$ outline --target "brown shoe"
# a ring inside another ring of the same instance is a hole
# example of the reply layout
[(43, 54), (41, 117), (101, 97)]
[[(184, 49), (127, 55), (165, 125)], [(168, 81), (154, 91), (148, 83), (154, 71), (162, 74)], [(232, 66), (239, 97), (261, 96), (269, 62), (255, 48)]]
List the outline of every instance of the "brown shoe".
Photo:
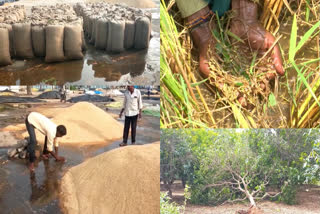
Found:
[[(258, 19), (258, 5), (250, 0), (232, 0), (232, 8), (234, 15), (231, 22), (231, 31), (236, 35), (242, 39), (247, 42), (247, 43), (252, 50), (257, 50), (261, 54), (266, 52), (273, 44), (275, 40), (274, 36), (263, 28)], [(271, 59), (272, 57), (274, 67), (278, 74), (282, 76), (285, 72), (282, 65), (282, 60), (280, 50), (278, 45), (275, 45), (271, 53)], [(267, 74), (267, 79), (269, 80), (275, 78), (275, 74)]]

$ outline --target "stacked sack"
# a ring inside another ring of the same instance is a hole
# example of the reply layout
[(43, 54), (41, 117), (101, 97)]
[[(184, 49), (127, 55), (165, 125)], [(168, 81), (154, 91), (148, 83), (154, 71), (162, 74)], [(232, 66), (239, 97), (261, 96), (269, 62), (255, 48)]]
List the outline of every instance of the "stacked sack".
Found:
[(35, 56), (40, 57), (45, 57), (45, 62), (60, 62), (66, 60), (75, 60), (83, 58), (83, 53), (84, 45), (82, 29), (82, 19), (78, 17), (72, 7), (66, 4), (58, 4), (54, 6), (38, 6), (32, 8), (32, 15), (28, 19), (31, 25), (31, 36), (32, 40), (31, 42)]
[[(31, 8), (32, 14), (30, 17), (26, 17), (24, 11), (25, 11), (23, 7), (14, 7), (14, 9), (20, 8), (19, 12), (20, 16), (9, 19), (8, 17), (2, 18), (7, 22), (0, 24), (0, 65), (7, 65), (11, 64), (11, 58), (14, 57), (21, 59), (29, 59), (35, 57), (45, 57), (45, 62), (60, 62), (66, 60), (82, 59), (83, 55), (82, 51), (85, 49), (83, 39), (82, 18), (78, 17), (72, 7), (72, 6), (65, 4), (58, 4), (54, 6), (39, 6)], [(9, 12), (10, 8), (6, 10)], [(18, 12), (13, 13), (17, 14)]]
[(14, 44), (12, 26), (13, 23), (19, 22), (25, 19), (26, 17), (24, 6), (17, 6), (11, 7), (1, 7), (0, 10), (0, 65), (8, 65), (12, 63), (11, 61), (11, 57), (14, 57), (15, 53), (14, 48)]
[(109, 52), (121, 52), (127, 49), (135, 48), (136, 49), (143, 49), (148, 48), (151, 34), (151, 14), (144, 12), (140, 9), (129, 7), (124, 4), (110, 4), (102, 2), (100, 3), (79, 3), (74, 6), (76, 13), (83, 18), (83, 28), (86, 36), (92, 45), (99, 49), (105, 50)]
[(85, 48), (84, 33), (95, 48), (118, 53), (128, 49), (134, 48), (138, 50), (148, 48), (151, 34), (151, 14), (140, 9), (129, 7), (124, 4), (92, 3), (79, 3), (73, 7), (66, 4), (59, 4), (52, 6), (38, 6), (32, 7), (32, 13), (30, 17), (26, 17), (24, 6), (5, 7), (0, 9), (0, 67), (11, 64), (11, 58), (28, 59), (35, 57), (45, 57), (45, 62), (60, 62), (66, 60), (75, 60), (82, 59)]

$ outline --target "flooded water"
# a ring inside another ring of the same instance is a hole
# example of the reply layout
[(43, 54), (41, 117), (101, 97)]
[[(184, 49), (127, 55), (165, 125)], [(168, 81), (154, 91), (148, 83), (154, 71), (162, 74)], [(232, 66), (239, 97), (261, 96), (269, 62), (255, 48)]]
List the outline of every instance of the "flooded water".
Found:
[[(67, 159), (66, 163), (61, 163), (55, 162), (53, 158), (48, 161), (36, 161), (36, 167), (35, 174), (31, 176), (27, 168), (27, 161), (19, 159), (8, 160), (7, 155), (7, 148), (0, 148), (0, 214), (7, 214), (52, 213), (56, 214), (61, 213), (59, 206), (59, 191), (61, 178), (68, 168), (79, 164), (89, 158), (119, 147), (119, 145), (122, 141), (120, 139), (107, 146), (88, 146), (78, 147), (68, 146), (64, 144), (60, 145), (59, 154)], [(149, 116), (145, 116), (138, 122), (137, 133), (137, 144), (145, 144), (154, 142), (160, 140), (160, 131), (159, 118)]]
[(69, 61), (65, 62), (48, 64), (44, 63), (44, 59), (38, 58), (31, 60), (15, 60), (12, 65), (4, 67), (0, 67), (0, 85), (35, 85), (40, 83), (55, 84), (64, 84), (69, 83), (75, 85), (122, 85), (130, 83), (137, 85), (159, 85), (160, 79), (160, 1), (152, 0), (157, 4), (157, 8), (143, 9), (152, 13), (152, 40), (151, 38), (149, 49), (139, 51), (133, 50), (129, 50), (119, 54), (111, 54), (104, 51), (97, 50), (87, 42), (88, 49), (85, 53), (83, 60)]

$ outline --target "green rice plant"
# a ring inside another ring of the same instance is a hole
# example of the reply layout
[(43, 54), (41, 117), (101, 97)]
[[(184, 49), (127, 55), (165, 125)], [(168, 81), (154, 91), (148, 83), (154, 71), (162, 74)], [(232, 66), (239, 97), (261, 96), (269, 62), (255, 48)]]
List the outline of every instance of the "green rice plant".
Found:
[[(290, 39), (289, 54), (289, 61), (292, 65), (296, 72), (298, 77), (296, 87), (296, 97), (293, 97), (294, 101), (291, 111), (291, 118), (293, 118), (290, 124), (294, 127), (298, 127), (302, 128), (308, 125), (307, 123), (311, 118), (315, 119), (318, 114), (319, 113), (313, 109), (320, 107), (319, 97), (316, 96), (315, 93), (319, 88), (320, 84), (320, 75), (318, 71), (315, 76), (311, 85), (308, 80), (314, 74), (311, 72), (307, 72), (308, 68), (304, 63), (300, 63), (299, 67), (295, 59), (297, 52), (313, 37), (315, 32), (319, 35), (319, 32), (316, 32), (320, 25), (320, 20), (315, 24), (302, 36), (300, 40), (297, 45), (297, 32), (298, 28), (297, 21), (297, 16), (298, 15), (294, 14), (292, 26)], [(305, 93), (303, 89), (301, 92), (301, 86), (302, 82), (305, 87), (308, 93), (308, 94), (303, 101), (298, 103), (296, 99), (301, 93)], [(320, 59), (316, 59), (315, 62)]]

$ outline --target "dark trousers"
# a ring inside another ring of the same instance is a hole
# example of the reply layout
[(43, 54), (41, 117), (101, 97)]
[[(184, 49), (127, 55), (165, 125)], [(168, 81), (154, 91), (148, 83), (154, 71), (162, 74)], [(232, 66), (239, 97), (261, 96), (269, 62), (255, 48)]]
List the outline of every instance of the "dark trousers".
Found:
[(27, 151), (29, 154), (29, 160), (32, 164), (34, 162), (36, 158), (35, 153), (35, 148), (37, 144), (35, 132), (35, 127), (28, 122), (28, 116), (25, 121), (27, 132), (28, 130), (29, 138), (29, 142), (27, 147)]
[(125, 123), (123, 135), (123, 142), (126, 143), (127, 143), (129, 132), (130, 126), (131, 124), (131, 133), (132, 143), (135, 143), (136, 131), (138, 115), (134, 116), (125, 116)]
[(49, 152), (47, 149), (47, 137), (46, 135), (45, 140), (43, 151), (43, 155), (44, 153), (45, 155), (50, 153)]

